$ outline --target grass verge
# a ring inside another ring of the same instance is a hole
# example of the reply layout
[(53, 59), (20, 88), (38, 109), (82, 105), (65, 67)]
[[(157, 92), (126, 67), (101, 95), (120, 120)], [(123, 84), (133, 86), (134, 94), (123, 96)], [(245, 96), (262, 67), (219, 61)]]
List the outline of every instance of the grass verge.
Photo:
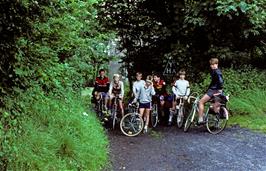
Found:
[[(82, 100), (80, 95), (66, 92), (65, 98), (56, 97), (52, 95), (44, 95), (38, 94), (34, 101), (24, 101), (23, 105), (24, 105), (25, 112), (23, 117), (20, 121), (21, 130), (20, 135), (14, 136), (11, 140), (15, 153), (11, 156), (12, 160), (8, 165), (8, 170), (84, 170), (97, 171), (107, 166), (108, 160), (108, 140), (101, 126), (94, 113), (88, 112), (87, 104)], [(29, 97), (33, 93), (27, 92), (30, 94), (25, 93), (21, 99)]]
[(229, 120), (229, 124), (232, 125), (237, 125), (257, 131), (266, 133), (266, 90), (256, 89), (254, 90), (248, 90), (244, 91), (240, 94), (238, 96), (232, 97), (229, 103), (229, 108), (231, 112), (233, 115)]

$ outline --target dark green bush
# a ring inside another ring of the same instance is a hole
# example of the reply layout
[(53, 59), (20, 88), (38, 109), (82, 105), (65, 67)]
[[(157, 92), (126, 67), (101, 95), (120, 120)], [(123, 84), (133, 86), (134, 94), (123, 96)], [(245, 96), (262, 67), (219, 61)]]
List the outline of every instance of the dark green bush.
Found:
[(81, 0), (72, 1), (50, 0), (42, 0), (38, 1), (32, 0), (5, 0), (0, 2), (1, 15), (0, 44), (0, 75), (1, 79), (0, 86), (0, 170), (99, 170), (104, 166), (107, 160), (107, 140), (93, 113), (88, 113), (88, 117), (81, 114), (87, 111), (88, 107), (79, 96), (81, 88), (87, 80), (93, 78), (99, 67), (107, 65), (109, 59), (107, 52), (108, 41), (112, 38), (113, 34), (102, 30), (97, 18), (97, 10), (92, 6), (99, 1)]
[[(226, 69), (222, 69), (223, 76), (224, 82), (224, 89), (225, 93), (230, 94), (233, 96), (237, 96), (237, 95), (241, 94), (242, 91), (247, 90), (261, 89), (264, 90), (266, 89), (266, 81), (265, 83), (266, 77), (266, 72), (247, 66), (245, 66), (241, 68), (243, 69), (232, 69), (234, 68)], [(200, 83), (192, 85), (193, 90), (201, 93), (205, 93), (210, 83), (210, 75), (205, 73), (206, 74), (203, 74), (202, 78), (205, 78)]]

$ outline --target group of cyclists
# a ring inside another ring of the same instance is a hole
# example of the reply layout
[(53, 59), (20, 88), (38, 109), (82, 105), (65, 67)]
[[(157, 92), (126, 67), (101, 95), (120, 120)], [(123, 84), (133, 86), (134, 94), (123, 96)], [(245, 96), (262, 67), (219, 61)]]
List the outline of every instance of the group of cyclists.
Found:
[[(152, 75), (148, 75), (144, 81), (143, 76), (141, 72), (136, 72), (136, 81), (133, 83), (131, 103), (139, 103), (139, 115), (143, 118), (145, 123), (144, 130), (145, 134), (148, 130), (151, 110), (152, 108), (152, 103), (157, 103), (159, 107), (159, 115), (161, 119), (166, 117), (166, 113), (165, 106), (168, 106), (169, 111), (175, 111), (179, 99), (182, 98), (185, 100), (187, 100), (190, 93), (190, 87), (189, 82), (185, 79), (186, 73), (184, 70), (178, 71), (178, 76), (176, 80), (171, 84), (172, 88), (172, 93), (168, 94), (166, 86), (166, 82), (161, 78), (160, 74), (156, 73)], [(111, 107), (113, 98), (118, 96), (119, 102), (119, 106), (122, 117), (123, 117), (125, 112), (123, 102), (125, 93), (124, 88), (124, 83), (122, 82), (119, 74), (114, 74), (112, 80), (109, 80), (104, 69), (101, 69), (98, 76), (95, 81), (93, 93), (93, 98), (96, 102), (101, 96), (104, 100), (104, 110), (106, 115), (110, 114)], [(221, 94), (223, 87), (223, 79), (221, 71), (218, 67), (218, 62), (219, 62), (217, 58), (212, 58), (209, 60), (211, 71), (211, 82), (209, 87), (205, 95), (199, 100), (198, 124), (204, 124), (205, 120), (203, 116), (204, 108), (204, 104), (207, 102), (217, 94)], [(168, 117), (168, 123), (170, 126), (172, 122), (171, 117)], [(217, 114), (219, 109), (214, 106), (214, 109)]]

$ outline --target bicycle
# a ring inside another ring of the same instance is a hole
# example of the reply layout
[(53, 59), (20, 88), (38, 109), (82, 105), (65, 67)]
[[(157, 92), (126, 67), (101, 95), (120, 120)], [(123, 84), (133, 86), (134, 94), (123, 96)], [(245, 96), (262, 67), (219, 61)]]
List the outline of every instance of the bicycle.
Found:
[(104, 106), (104, 102), (103, 93), (99, 93), (99, 98), (100, 99), (96, 100), (95, 109), (96, 112), (98, 117), (100, 120), (101, 122), (103, 120), (104, 116), (104, 112), (103, 112), (105, 108)]
[(152, 107), (150, 117), (152, 118), (150, 118), (153, 129), (154, 128), (157, 126), (158, 122), (158, 103), (156, 102), (152, 104)]
[(121, 120), (120, 124), (120, 128), (123, 134), (130, 137), (137, 136), (139, 134), (140, 134), (144, 127), (144, 122), (142, 118), (138, 112), (138, 104), (136, 103), (131, 104), (131, 102), (128, 106), (129, 110), (130, 108), (132, 112), (129, 113), (124, 116)]
[(115, 125), (117, 121), (118, 106), (118, 105), (120, 98), (119, 100), (119, 96), (116, 95), (112, 101), (111, 116), (112, 121), (112, 125), (113, 131), (115, 129)]
[[(209, 105), (205, 113), (204, 112), (204, 117), (206, 122), (205, 124), (209, 133), (213, 134), (217, 134), (223, 131), (225, 128), (227, 124), (229, 117), (229, 113), (226, 107), (226, 103), (229, 99), (229, 96), (225, 96), (225, 98), (221, 97), (219, 97), (223, 95), (219, 95), (212, 99), (208, 102), (212, 104), (210, 105)], [(197, 125), (197, 115), (199, 108), (198, 110), (198, 105), (200, 98), (197, 93), (193, 93), (196, 94), (196, 97), (191, 95), (188, 99), (189, 104), (192, 98), (194, 101), (192, 105), (192, 108), (189, 115), (186, 120), (184, 128), (184, 132), (187, 132), (192, 124), (193, 122), (196, 127)], [(213, 113), (213, 104), (218, 101), (215, 100), (220, 100), (218, 108), (219, 107), (220, 109), (218, 114), (217, 115), (214, 111)]]
[(172, 111), (174, 110), (170, 110), (169, 122), (170, 120), (170, 123), (174, 115), (176, 116), (176, 121), (178, 128), (181, 128), (183, 126), (184, 118), (185, 111), (184, 104), (185, 100), (184, 97), (186, 96), (181, 96), (179, 99), (179, 104), (176, 105), (176, 110)]

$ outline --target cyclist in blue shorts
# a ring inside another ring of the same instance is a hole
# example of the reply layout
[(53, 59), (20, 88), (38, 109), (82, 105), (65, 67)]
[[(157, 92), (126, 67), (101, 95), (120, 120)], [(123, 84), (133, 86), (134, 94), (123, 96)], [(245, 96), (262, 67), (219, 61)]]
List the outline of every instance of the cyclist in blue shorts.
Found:
[(155, 88), (154, 90), (152, 79), (148, 76), (146, 80), (145, 85), (143, 85), (141, 86), (136, 98), (134, 100), (135, 103), (138, 99), (139, 101), (139, 111), (141, 118), (144, 115), (145, 124), (144, 129), (144, 133), (147, 133), (148, 129), (150, 114), (151, 109), (152, 105), (151, 104), (152, 100), (152, 96), (155, 95)]

